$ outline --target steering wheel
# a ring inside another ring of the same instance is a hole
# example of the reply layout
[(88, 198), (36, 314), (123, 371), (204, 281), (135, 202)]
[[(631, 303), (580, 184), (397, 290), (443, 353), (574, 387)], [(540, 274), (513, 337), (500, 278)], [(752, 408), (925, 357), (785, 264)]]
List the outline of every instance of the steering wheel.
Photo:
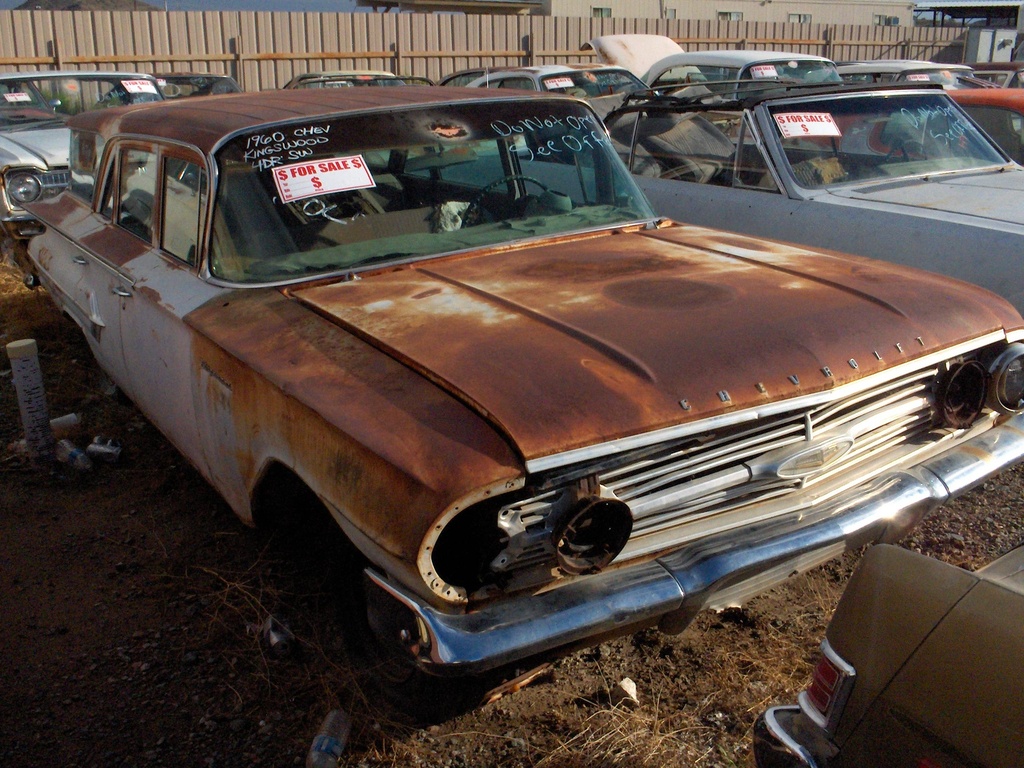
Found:
[(494, 180), (483, 186), (472, 198), (462, 216), (462, 227), (478, 224), (482, 214), (482, 202), (487, 193), (501, 184), (519, 181), (536, 185), (546, 192), (551, 189), (535, 178), (522, 174), (510, 174)]
[(885, 162), (892, 160), (899, 152), (904, 162), (909, 162), (913, 159), (912, 154), (917, 156), (917, 159), (927, 159), (923, 146), (920, 141), (912, 140), (908, 140), (893, 145), (885, 158)]

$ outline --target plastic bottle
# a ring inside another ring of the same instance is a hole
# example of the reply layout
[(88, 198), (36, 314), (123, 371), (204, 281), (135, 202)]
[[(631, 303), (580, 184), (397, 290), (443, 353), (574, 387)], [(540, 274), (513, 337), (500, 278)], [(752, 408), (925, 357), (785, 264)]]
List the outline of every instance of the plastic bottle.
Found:
[(351, 727), (351, 721), (347, 713), (340, 709), (333, 709), (325, 717), (319, 731), (313, 740), (305, 762), (306, 768), (337, 768), (340, 757), (347, 743)]
[(56, 456), (59, 461), (66, 464), (79, 471), (87, 471), (92, 469), (93, 465), (92, 461), (81, 449), (77, 448), (71, 440), (67, 439), (61, 439), (56, 444)]

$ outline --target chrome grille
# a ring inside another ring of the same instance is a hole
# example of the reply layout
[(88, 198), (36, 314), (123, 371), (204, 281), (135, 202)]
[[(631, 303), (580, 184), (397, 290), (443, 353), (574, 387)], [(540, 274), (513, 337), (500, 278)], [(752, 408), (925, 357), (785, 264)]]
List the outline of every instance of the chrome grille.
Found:
[[(667, 445), (623, 456), (620, 464), (596, 473), (603, 494), (626, 501), (634, 517), (633, 533), (616, 563), (654, 552), (703, 536), (754, 523), (819, 502), (828, 495), (871, 478), (889, 463), (897, 463), (920, 447), (932, 448), (951, 433), (933, 428), (933, 387), (939, 372), (935, 366), (928, 366), (853, 395), (711, 434), (696, 435)], [(502, 508), (497, 522), (508, 542), (490, 567), (519, 585), (544, 579), (541, 571), (550, 571), (554, 526), (575, 501), (572, 489), (561, 487)], [(774, 456), (798, 454), (802, 446), (814, 446), (832, 439), (850, 447), (840, 456), (817, 471), (798, 477), (781, 477)]]

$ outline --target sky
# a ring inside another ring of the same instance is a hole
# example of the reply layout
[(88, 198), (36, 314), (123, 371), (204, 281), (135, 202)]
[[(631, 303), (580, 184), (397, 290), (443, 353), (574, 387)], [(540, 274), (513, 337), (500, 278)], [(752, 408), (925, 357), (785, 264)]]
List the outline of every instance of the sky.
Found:
[[(236, 11), (281, 11), (304, 12), (356, 12), (355, 0), (166, 0), (166, 10), (171, 11), (190, 11), (213, 10)], [(22, 4), (25, 0), (0, 0), (0, 9), (12, 9)], [(146, 0), (149, 4), (161, 8), (165, 5), (164, 0)]]

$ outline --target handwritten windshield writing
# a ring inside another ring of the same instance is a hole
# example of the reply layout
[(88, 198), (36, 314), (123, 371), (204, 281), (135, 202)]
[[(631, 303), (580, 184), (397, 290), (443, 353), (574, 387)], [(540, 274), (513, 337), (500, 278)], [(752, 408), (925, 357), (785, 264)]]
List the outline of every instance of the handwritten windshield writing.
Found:
[(578, 153), (611, 143), (594, 116), (590, 115), (570, 115), (563, 118), (553, 115), (528, 117), (513, 123), (498, 120), (491, 123), (491, 128), (501, 137), (531, 136), (533, 147), (523, 141), (517, 141), (513, 149), (522, 160), (529, 162), (541, 157), (552, 157), (563, 152)]
[(316, 146), (328, 143), (331, 125), (311, 125), (265, 134), (252, 134), (246, 140), (244, 160), (258, 170), (265, 170), (277, 167), (288, 161), (300, 160), (313, 155)]

